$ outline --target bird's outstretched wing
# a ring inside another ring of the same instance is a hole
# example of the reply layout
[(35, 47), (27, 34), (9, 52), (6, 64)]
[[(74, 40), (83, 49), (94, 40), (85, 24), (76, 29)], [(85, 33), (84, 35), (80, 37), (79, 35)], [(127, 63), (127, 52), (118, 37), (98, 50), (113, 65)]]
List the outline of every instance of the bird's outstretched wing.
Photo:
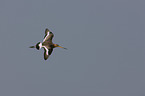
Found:
[(48, 41), (52, 41), (52, 40), (54, 36), (54, 35), (51, 31), (46, 28), (45, 30), (45, 34), (43, 42)]
[(51, 54), (53, 50), (54, 49), (48, 49), (47, 47), (43, 46), (44, 50), (44, 60), (47, 60), (48, 58)]

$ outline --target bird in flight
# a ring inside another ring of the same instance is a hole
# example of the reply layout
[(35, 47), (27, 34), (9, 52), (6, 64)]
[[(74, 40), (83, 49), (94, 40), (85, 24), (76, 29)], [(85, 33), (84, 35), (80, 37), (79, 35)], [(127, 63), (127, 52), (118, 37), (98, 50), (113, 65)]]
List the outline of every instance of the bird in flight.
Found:
[(44, 60), (47, 60), (48, 58), (51, 54), (53, 50), (53, 48), (59, 47), (64, 49), (68, 49), (63, 47), (62, 47), (57, 44), (54, 44), (52, 41), (52, 40), (54, 36), (54, 35), (50, 30), (46, 28), (45, 31), (45, 35), (42, 43), (40, 42), (38, 42), (35, 46), (31, 46), (28, 48), (37, 48), (35, 49), (40, 50), (42, 47), (44, 50)]

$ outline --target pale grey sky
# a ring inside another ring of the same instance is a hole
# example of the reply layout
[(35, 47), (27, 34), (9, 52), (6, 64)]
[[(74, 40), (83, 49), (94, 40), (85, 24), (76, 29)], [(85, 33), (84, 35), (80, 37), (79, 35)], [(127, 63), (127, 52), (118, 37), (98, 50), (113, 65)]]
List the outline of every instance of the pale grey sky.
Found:
[[(145, 68), (144, 64), (145, 52), (144, 36), (145, 28), (145, 0), (0, 0), (0, 42), (1, 46), (0, 55), (0, 96), (145, 96)], [(43, 49), (39, 50), (27, 48), (30, 46), (35, 45), (38, 41), (42, 42), (45, 32), (45, 28), (50, 29), (54, 34), (53, 42), (68, 48), (68, 50), (64, 50), (59, 48), (54, 49), (52, 54), (46, 62), (43, 58)]]

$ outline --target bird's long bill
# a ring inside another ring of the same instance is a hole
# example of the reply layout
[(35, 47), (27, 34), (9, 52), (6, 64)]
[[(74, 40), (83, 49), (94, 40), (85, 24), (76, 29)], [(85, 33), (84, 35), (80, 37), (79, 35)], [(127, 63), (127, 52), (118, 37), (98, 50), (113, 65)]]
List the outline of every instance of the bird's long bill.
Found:
[(61, 46), (57, 46), (59, 47), (67, 50), (68, 49)]
[(28, 48), (35, 48), (35, 46), (31, 46)]

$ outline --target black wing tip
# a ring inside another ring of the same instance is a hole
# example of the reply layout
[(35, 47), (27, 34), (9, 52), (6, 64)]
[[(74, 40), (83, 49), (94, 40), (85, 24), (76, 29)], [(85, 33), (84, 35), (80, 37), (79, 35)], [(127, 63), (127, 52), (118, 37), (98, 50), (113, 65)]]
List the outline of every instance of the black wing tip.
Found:
[(44, 60), (47, 60), (49, 58), (49, 54), (48, 56), (44, 56)]
[(47, 29), (46, 27), (45, 31), (49, 31), (48, 27)]
[(46, 59), (44, 58), (44, 60), (48, 60)]
[(44, 60), (47, 60), (48, 58), (49, 57), (44, 57)]
[(44, 56), (44, 60), (47, 60), (49, 56)]

